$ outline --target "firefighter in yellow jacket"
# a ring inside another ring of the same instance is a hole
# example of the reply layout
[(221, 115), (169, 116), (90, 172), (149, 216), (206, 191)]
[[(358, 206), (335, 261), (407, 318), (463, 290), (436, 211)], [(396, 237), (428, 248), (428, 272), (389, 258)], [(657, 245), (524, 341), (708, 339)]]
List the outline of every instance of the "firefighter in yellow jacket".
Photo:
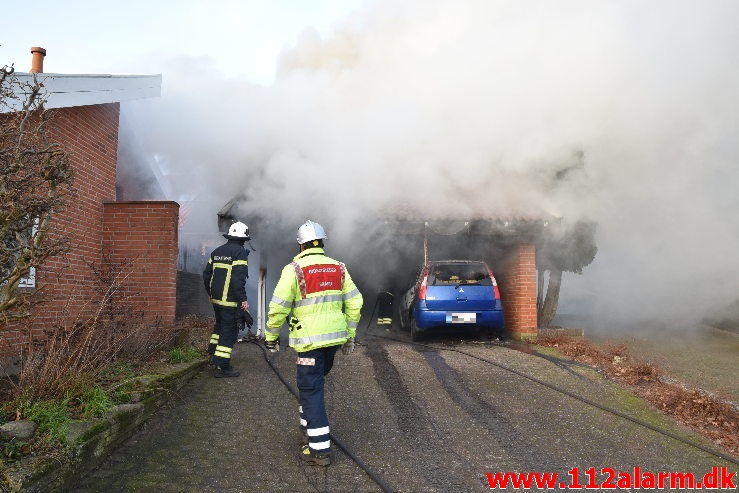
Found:
[(300, 425), (304, 444), (301, 448), (301, 458), (310, 463), (325, 466), (330, 464), (331, 450), (330, 432), (324, 397), (324, 378), (332, 368), (336, 351), (341, 347), (344, 354), (353, 353), (356, 329), (359, 322), (363, 299), (344, 264), (325, 255), (322, 242), (327, 238), (324, 230), (320, 224), (309, 220), (298, 229), (297, 240), (301, 250), (291, 263), (284, 267), (270, 302), (264, 345), (272, 352), (278, 351), (280, 328), (289, 316), (289, 345), (298, 353), (297, 364), (297, 380), (300, 402)]

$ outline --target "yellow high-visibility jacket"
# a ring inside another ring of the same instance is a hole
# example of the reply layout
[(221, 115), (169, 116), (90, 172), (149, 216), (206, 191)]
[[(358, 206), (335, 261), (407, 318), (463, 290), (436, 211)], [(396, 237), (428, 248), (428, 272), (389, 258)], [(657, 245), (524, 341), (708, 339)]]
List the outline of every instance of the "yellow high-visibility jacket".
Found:
[(289, 345), (298, 352), (302, 352), (323, 347), (343, 344), (351, 337), (355, 337), (363, 303), (363, 299), (344, 264), (325, 255), (323, 248), (308, 248), (296, 256), (292, 262), (284, 267), (270, 302), (265, 337), (267, 341), (275, 341), (279, 336), (280, 328), (291, 313)]

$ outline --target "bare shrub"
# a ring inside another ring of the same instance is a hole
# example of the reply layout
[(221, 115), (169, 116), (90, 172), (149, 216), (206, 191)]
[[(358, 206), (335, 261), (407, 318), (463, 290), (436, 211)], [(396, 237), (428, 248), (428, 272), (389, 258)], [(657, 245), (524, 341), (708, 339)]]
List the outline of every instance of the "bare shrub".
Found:
[(27, 342), (22, 349), (21, 357), (22, 363), (15, 395), (32, 400), (58, 398), (75, 394), (100, 378), (101, 374), (114, 362), (121, 361), (148, 362), (174, 343), (176, 332), (176, 327), (167, 327), (158, 320), (151, 321), (147, 320), (145, 311), (136, 306), (136, 294), (126, 282), (136, 263), (131, 260), (115, 262), (106, 256), (102, 264), (89, 266), (95, 274), (100, 297), (97, 303), (98, 308), (91, 319), (51, 328), (44, 331), (43, 335)]
[(615, 376), (620, 378), (629, 385), (634, 385), (647, 382), (657, 382), (660, 378), (660, 372), (655, 365), (648, 363), (628, 363), (626, 364), (615, 364), (606, 369), (607, 373), (611, 376)]
[(189, 346), (205, 349), (207, 346), (213, 331), (214, 317), (206, 317), (199, 315), (187, 315), (177, 322), (178, 340), (177, 344), (184, 347)]
[(113, 362), (122, 360), (141, 362), (150, 361), (162, 350), (171, 346), (174, 333), (173, 328), (167, 329), (160, 325), (151, 325), (139, 321), (114, 330), (98, 323), (77, 324), (71, 328), (61, 327), (45, 331), (44, 337), (36, 340), (26, 346), (22, 355), (23, 364), (18, 377), (17, 396), (22, 391), (24, 397), (33, 400), (59, 398), (68, 395), (75, 395), (98, 379), (103, 371)]
[(557, 348), (567, 356), (576, 360), (592, 365), (596, 365), (604, 359), (604, 355), (593, 346), (585, 341), (575, 338), (559, 335), (549, 335), (544, 337), (538, 338), (537, 343), (543, 346), (548, 346)]
[(615, 357), (624, 358), (628, 356), (628, 350), (626, 344), (620, 343), (609, 342), (605, 342), (600, 349), (601, 352), (611, 357)]

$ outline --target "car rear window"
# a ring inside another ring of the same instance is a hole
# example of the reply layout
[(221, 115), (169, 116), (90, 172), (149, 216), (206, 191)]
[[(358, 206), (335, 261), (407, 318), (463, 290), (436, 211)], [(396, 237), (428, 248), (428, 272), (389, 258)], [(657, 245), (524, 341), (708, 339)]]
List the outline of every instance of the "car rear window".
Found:
[(433, 286), (470, 284), (473, 285), (491, 285), (492, 283), (486, 264), (482, 262), (472, 262), (468, 263), (444, 263), (432, 264), (429, 271), (428, 284)]

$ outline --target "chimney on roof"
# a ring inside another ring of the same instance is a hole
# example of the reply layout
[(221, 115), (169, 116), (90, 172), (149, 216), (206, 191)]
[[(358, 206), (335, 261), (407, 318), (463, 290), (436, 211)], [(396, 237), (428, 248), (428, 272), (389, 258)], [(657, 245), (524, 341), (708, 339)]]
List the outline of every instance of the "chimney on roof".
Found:
[(43, 73), (43, 62), (46, 55), (46, 49), (39, 47), (31, 47), (32, 59), (32, 66), (30, 72), (35, 73)]

